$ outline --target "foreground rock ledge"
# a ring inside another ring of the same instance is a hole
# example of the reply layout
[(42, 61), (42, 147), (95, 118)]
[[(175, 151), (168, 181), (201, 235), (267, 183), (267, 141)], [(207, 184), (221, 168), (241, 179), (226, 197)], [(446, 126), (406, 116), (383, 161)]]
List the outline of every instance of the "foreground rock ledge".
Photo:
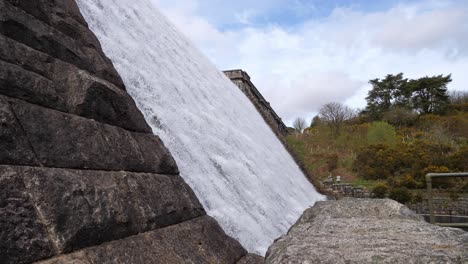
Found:
[(268, 250), (265, 263), (390, 263), (468, 263), (468, 233), (460, 229), (440, 227), (427, 223), (405, 206), (389, 199), (353, 199), (349, 198), (337, 201), (318, 202), (315, 206), (305, 211), (301, 217), (286, 235), (277, 240)]

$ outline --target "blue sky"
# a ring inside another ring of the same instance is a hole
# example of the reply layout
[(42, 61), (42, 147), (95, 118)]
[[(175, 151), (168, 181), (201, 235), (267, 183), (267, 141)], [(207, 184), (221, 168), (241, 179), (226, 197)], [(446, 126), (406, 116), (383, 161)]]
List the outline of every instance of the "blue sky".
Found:
[(367, 80), (382, 77), (387, 74), (403, 72), (407, 77), (416, 78), (428, 75), (453, 74), (453, 82), (448, 88), (452, 90), (468, 90), (468, 0), (414, 0), (398, 1), (382, 0), (264, 0), (250, 1), (244, 0), (232, 1), (210, 0), (152, 0), (169, 19), (199, 47), (221, 70), (239, 68), (246, 70), (258, 88), (283, 119), (290, 124), (295, 117), (312, 118), (323, 104), (334, 101), (346, 104), (354, 108), (365, 107), (365, 97), (370, 87)]
[[(337, 8), (348, 8), (357, 9), (366, 12), (373, 12), (385, 10), (393, 6), (398, 1), (392, 0), (329, 0), (299, 0), (279, 1), (275, 0), (265, 1), (260, 1), (254, 4), (251, 3), (247, 4), (241, 1), (235, 1), (231, 3), (225, 3), (228, 1), (219, 0), (215, 1), (200, 1), (199, 6), (199, 14), (212, 23), (216, 24), (220, 29), (225, 30), (244, 26), (239, 20), (239, 14), (243, 14), (250, 19), (251, 24), (257, 26), (264, 26), (268, 24), (278, 24), (284, 26), (294, 26), (301, 23), (307, 19), (318, 19), (327, 17)], [(218, 6), (213, 9), (213, 5)], [(408, 3), (413, 1), (405, 1)]]

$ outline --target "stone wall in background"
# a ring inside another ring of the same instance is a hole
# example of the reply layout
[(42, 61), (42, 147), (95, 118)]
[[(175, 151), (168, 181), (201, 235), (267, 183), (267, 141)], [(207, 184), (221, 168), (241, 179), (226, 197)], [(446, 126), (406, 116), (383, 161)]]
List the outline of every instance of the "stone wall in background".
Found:
[(265, 121), (270, 127), (275, 134), (283, 141), (283, 138), (289, 133), (286, 126), (270, 105), (270, 103), (264, 98), (251, 81), (249, 75), (245, 71), (241, 70), (227, 70), (229, 71), (224, 71), (225, 75), (235, 84), (239, 87), (242, 92), (246, 95), (256, 108), (261, 115)]
[(28, 263), (46, 260), (45, 263), (184, 263), (188, 260), (194, 263), (235, 263), (247, 254), (239, 243), (225, 234), (216, 221), (207, 215), (191, 189), (179, 175), (176, 163), (158, 136), (154, 135), (133, 100), (127, 93), (119, 75), (103, 52), (97, 39), (89, 29), (74, 0), (0, 0), (0, 263)]

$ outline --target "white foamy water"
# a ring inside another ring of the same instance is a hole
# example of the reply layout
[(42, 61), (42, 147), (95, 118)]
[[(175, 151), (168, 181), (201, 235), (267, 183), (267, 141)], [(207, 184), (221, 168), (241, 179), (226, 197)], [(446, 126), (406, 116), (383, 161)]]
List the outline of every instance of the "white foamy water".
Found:
[(76, 0), (90, 27), (99, 39), (107, 56), (112, 59), (128, 90), (156, 134), (160, 136), (175, 158), (182, 176), (193, 189), (209, 214), (214, 217), (228, 234), (238, 239), (247, 250), (264, 255), (273, 240), (285, 233), (305, 209), (323, 198), (305, 178), (291, 157), (243, 93), (221, 72), (147, 0)]

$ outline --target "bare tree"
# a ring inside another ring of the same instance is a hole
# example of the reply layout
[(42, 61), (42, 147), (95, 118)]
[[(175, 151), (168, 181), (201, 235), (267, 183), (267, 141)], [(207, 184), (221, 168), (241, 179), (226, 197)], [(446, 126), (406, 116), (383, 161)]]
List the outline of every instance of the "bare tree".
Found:
[(297, 133), (301, 134), (306, 126), (306, 122), (304, 118), (299, 117), (298, 119), (297, 117), (293, 123), (293, 126)]
[(449, 94), (449, 98), (451, 103), (454, 104), (461, 104), (468, 103), (468, 91), (451, 91)]
[(334, 102), (324, 104), (319, 111), (319, 115), (322, 121), (330, 126), (334, 135), (337, 136), (339, 135), (344, 122), (350, 119), (354, 116), (354, 111), (350, 108), (340, 103)]

